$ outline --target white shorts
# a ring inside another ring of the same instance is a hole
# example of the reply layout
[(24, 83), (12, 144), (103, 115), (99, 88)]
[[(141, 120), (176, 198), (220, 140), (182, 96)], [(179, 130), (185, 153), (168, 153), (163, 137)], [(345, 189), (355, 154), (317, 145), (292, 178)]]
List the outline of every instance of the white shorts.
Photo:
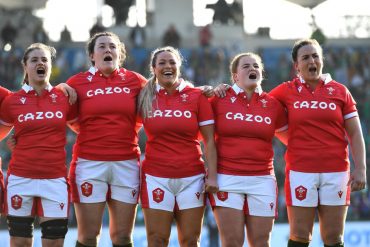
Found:
[(254, 176), (242, 176), (218, 174), (219, 193), (209, 194), (210, 203), (212, 207), (218, 206), (232, 208), (244, 211), (247, 215), (255, 216), (272, 217), (277, 217), (277, 201), (278, 189), (275, 176), (274, 175)]
[(137, 159), (121, 161), (94, 161), (78, 158), (76, 162), (71, 169), (70, 176), (72, 191), (72, 202), (91, 203), (104, 202), (110, 199), (110, 198), (124, 203), (137, 204), (139, 191), (140, 181), (139, 163)]
[(317, 173), (311, 173), (299, 172), (290, 170), (287, 174), (285, 182), (286, 204), (289, 206), (316, 207), (319, 205), (329, 205), (333, 206), (348, 205), (350, 204), (350, 186), (346, 186), (349, 180), (349, 172), (343, 172)]
[(5, 210), (7, 215), (16, 216), (37, 216), (46, 217), (67, 218), (69, 209), (69, 195), (67, 182), (65, 178), (47, 179), (38, 179), (26, 178), (13, 175), (9, 175), (7, 179), (6, 188), (5, 190), (6, 194)]
[(173, 212), (176, 210), (181, 210), (205, 206), (205, 199), (203, 191), (204, 187), (204, 174), (201, 174), (189, 177), (181, 178), (164, 178), (152, 176), (147, 174), (143, 174), (141, 190), (141, 199), (142, 207), (145, 208), (158, 209)]

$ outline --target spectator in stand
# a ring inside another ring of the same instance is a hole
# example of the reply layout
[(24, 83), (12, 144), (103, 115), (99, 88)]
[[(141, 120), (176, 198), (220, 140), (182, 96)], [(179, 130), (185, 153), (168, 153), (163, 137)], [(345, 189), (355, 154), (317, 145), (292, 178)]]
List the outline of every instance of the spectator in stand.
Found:
[(200, 29), (199, 34), (199, 42), (201, 47), (207, 47), (211, 46), (211, 43), (213, 36), (211, 29), (209, 24)]
[(167, 30), (165, 32), (163, 36), (162, 41), (163, 46), (171, 46), (175, 48), (179, 48), (180, 46), (181, 41), (181, 37), (176, 28), (174, 24), (171, 24)]
[(3, 28), (1, 32), (1, 36), (3, 43), (3, 47), (7, 44), (11, 45), (12, 47), (14, 44), (14, 42), (17, 36), (17, 30), (12, 24), (10, 21), (7, 21)]

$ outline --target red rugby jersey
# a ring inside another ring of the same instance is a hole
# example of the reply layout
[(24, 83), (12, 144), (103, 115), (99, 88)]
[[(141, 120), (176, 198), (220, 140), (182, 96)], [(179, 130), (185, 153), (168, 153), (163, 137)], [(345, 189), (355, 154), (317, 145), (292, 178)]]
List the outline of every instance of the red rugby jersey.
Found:
[(25, 84), (21, 90), (9, 96), (2, 102), (0, 120), (3, 125), (14, 126), (14, 136), (17, 143), (14, 148), (9, 166), (8, 173), (18, 176), (30, 178), (47, 179), (62, 177), (66, 177), (67, 173), (66, 168), (66, 154), (64, 148), (66, 144), (66, 121), (75, 119), (77, 115), (77, 111), (70, 106), (68, 102), (68, 98), (61, 92), (50, 85), (45, 89), (42, 95), (38, 96), (31, 86)]
[(141, 126), (137, 121), (136, 107), (137, 97), (141, 89), (146, 84), (146, 79), (138, 73), (121, 68), (114, 71), (109, 77), (106, 77), (99, 71), (92, 66), (89, 71), (75, 75), (66, 82), (77, 91), (78, 97), (79, 119), (80, 129), (74, 149), (74, 158), (79, 157), (90, 160), (109, 161), (125, 160), (138, 158), (140, 151), (138, 145), (138, 131)]
[(0, 86), (0, 105), (1, 107), (2, 102), (5, 98), (5, 97), (11, 93), (10, 91), (5, 88)]
[(263, 92), (261, 88), (257, 88), (249, 102), (244, 91), (235, 84), (226, 92), (226, 97), (222, 98), (215, 97), (211, 100), (213, 109), (215, 116), (216, 142), (218, 153), (218, 173), (233, 175), (263, 175), (274, 174), (273, 165), (273, 155), (272, 140), (276, 131), (282, 131), (287, 129), (287, 120), (286, 113), (282, 105), (277, 100)]
[(333, 80), (329, 74), (324, 74), (319, 84), (313, 92), (309, 87), (301, 78), (296, 78), (291, 81), (285, 82), (273, 89), (269, 94), (277, 98), (287, 108), (289, 128), (288, 132), (289, 136), (286, 157), (287, 169), (304, 172), (337, 172), (349, 170), (348, 150), (344, 122), (347, 119), (358, 116), (355, 102), (347, 88), (343, 85)]
[(182, 81), (176, 91), (170, 96), (165, 90), (157, 86), (156, 100), (153, 101), (153, 109), (148, 118), (144, 120), (144, 129), (148, 138), (146, 145), (145, 159), (143, 162), (143, 172), (159, 177), (174, 178), (188, 177), (199, 174), (204, 173), (204, 168), (200, 143), (198, 139), (199, 127), (207, 125), (214, 124), (212, 109), (210, 104), (206, 98), (199, 89), (193, 88), (187, 85), (185, 81)]

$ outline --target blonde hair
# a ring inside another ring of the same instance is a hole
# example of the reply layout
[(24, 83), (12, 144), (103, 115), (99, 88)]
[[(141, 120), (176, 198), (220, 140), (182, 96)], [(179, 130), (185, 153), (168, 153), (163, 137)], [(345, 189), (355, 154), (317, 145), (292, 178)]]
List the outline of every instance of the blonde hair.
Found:
[(233, 75), (235, 73), (237, 73), (237, 68), (242, 57), (248, 56), (251, 57), (255, 59), (259, 65), (263, 73), (264, 71), (264, 65), (263, 65), (261, 57), (257, 54), (251, 52), (248, 52), (244, 53), (240, 53), (234, 56), (235, 57), (231, 60), (229, 69), (231, 74), (231, 81), (234, 82)]
[(152, 50), (149, 68), (151, 73), (147, 83), (143, 89), (141, 91), (138, 98), (138, 103), (137, 107), (138, 111), (141, 115), (144, 120), (146, 119), (153, 108), (153, 101), (155, 100), (156, 96), (156, 85), (157, 87), (156, 77), (154, 71), (155, 66), (158, 55), (163, 52), (169, 52), (174, 54), (178, 59), (179, 63), (179, 67), (182, 67), (181, 66), (183, 59), (179, 51), (175, 48), (170, 46), (168, 46), (164, 47), (158, 48), (153, 51)]

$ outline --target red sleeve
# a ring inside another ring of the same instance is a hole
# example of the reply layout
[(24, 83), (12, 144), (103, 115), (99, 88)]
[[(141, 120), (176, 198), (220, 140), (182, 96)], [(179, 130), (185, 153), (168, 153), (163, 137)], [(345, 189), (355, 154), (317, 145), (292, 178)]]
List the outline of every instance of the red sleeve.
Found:
[(276, 103), (277, 105), (277, 114), (276, 127), (275, 125), (276, 130), (282, 131), (285, 129), (281, 129), (284, 127), (288, 125), (287, 112), (283, 106), (282, 106), (280, 102), (277, 101)]
[(67, 117), (67, 121), (72, 121), (78, 118), (78, 105), (79, 104), (75, 103), (72, 105), (69, 104), (68, 112)]
[(11, 92), (5, 88), (0, 86), (0, 106), (7, 95), (8, 96)]
[(198, 108), (198, 120), (199, 126), (209, 125), (210, 124), (214, 124), (214, 118), (212, 108), (210, 103), (207, 98), (207, 97), (202, 94), (201, 94), (199, 99)]
[(282, 83), (270, 91), (269, 95), (272, 96), (282, 103), (284, 106), (286, 101), (287, 90), (286, 83)]
[(357, 112), (356, 103), (351, 94), (349, 90), (345, 87), (345, 95), (343, 109), (342, 108), (343, 116), (347, 119), (351, 117), (346, 118), (346, 116), (347, 116), (354, 112)]
[(134, 73), (137, 75), (138, 79), (138, 80), (140, 83), (140, 89), (144, 88), (145, 84), (146, 86), (147, 80), (147, 79), (140, 74), (138, 73)]
[(11, 117), (10, 108), (10, 95), (3, 100), (3, 101), (1, 105), (0, 118), (2, 124), (7, 126), (11, 126), (14, 124), (14, 120), (12, 116)]

